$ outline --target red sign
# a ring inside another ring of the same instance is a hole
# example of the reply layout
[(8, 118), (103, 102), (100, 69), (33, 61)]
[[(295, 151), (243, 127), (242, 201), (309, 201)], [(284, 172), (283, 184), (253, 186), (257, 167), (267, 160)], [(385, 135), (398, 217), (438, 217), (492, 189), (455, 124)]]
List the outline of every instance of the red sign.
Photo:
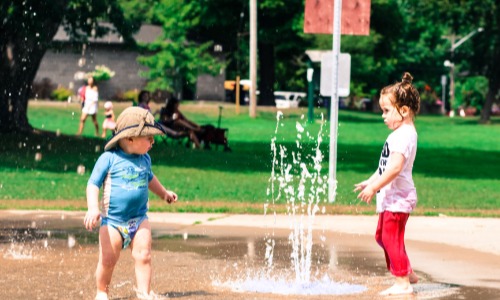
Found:
[[(346, 35), (369, 35), (370, 19), (370, 10), (371, 0), (342, 0), (342, 7), (341, 34)], [(333, 34), (333, 0), (306, 0), (305, 7), (304, 30), (305, 33)]]

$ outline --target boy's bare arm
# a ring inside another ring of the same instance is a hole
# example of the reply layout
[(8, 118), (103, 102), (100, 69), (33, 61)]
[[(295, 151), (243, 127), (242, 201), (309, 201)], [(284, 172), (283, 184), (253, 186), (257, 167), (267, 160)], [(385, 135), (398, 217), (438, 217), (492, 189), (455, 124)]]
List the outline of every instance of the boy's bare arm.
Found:
[(88, 210), (84, 220), (84, 224), (87, 230), (91, 231), (97, 224), (98, 219), (99, 221), (100, 215), (99, 204), (98, 200), (99, 194), (99, 187), (92, 184), (89, 184), (86, 189), (87, 201)]
[(168, 202), (168, 203), (172, 203), (177, 201), (177, 194), (172, 191), (167, 190), (159, 181), (155, 175), (152, 180), (151, 180), (149, 184), (149, 188), (153, 193), (157, 195), (162, 199)]

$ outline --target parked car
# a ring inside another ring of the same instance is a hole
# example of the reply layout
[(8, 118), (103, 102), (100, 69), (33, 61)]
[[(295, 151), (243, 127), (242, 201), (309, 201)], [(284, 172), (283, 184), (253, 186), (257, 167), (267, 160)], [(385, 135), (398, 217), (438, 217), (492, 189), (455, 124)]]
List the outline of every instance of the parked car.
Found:
[(298, 107), (300, 102), (306, 97), (306, 93), (301, 92), (281, 91), (275, 91), (274, 93), (276, 105), (277, 108), (294, 108)]

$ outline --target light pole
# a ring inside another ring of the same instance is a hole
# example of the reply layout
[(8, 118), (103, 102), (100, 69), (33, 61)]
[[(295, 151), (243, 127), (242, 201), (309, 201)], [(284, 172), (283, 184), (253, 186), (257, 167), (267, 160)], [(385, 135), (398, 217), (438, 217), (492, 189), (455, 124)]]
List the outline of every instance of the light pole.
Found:
[(453, 61), (454, 57), (454, 52), (456, 48), (457, 48), (470, 38), (477, 33), (481, 32), (484, 30), (481, 26), (468, 34), (456, 42), (454, 40), (458, 37), (454, 34), (445, 38), (449, 38), (451, 42), (451, 46), (450, 50), (451, 54), (451, 60), (446, 60), (443, 65), (450, 68), (450, 75), (449, 73), (450, 81), (450, 89), (449, 93), (450, 97), (449, 101), (450, 105), (450, 117), (454, 117), (454, 112), (453, 107), (455, 99), (455, 82), (454, 78), (455, 70), (455, 65)]

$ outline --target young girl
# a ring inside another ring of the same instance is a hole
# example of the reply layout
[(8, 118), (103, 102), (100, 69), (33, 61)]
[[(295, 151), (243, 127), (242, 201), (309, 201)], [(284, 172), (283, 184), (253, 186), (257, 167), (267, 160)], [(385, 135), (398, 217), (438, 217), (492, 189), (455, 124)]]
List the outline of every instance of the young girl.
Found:
[[(148, 153), (154, 142), (154, 135), (163, 134), (162, 126), (157, 124), (150, 112), (138, 107), (129, 107), (122, 112), (116, 121), (116, 129), (113, 136), (105, 146), (105, 151), (98, 159), (88, 181), (86, 190), (88, 209), (84, 219), (84, 226), (89, 230), (93, 230), (100, 222), (99, 235), (99, 259), (96, 272), (96, 300), (107, 300), (111, 280), (114, 268), (120, 256), (121, 249), (130, 247), (135, 264), (135, 269), (137, 286), (136, 291), (137, 299), (158, 299), (162, 297), (154, 293), (151, 289), (152, 268), (151, 263), (151, 245), (152, 241), (151, 228), (147, 215), (149, 190), (169, 203), (177, 202), (177, 195), (164, 187), (153, 173), (151, 167), (151, 159)], [(99, 204), (99, 189), (103, 189), (101, 200)]]
[(116, 126), (114, 113), (113, 110), (113, 105), (111, 101), (106, 101), (104, 105), (105, 111), (105, 120), (104, 120), (102, 125), (103, 129), (102, 138), (106, 138), (107, 129), (111, 130), (112, 131), (114, 130)]
[(418, 92), (412, 84), (412, 77), (408, 72), (403, 75), (402, 81), (385, 87), (381, 91), (379, 103), (382, 110), (382, 115), (384, 122), (392, 132), (388, 137), (384, 145), (380, 158), (378, 170), (368, 179), (355, 185), (354, 191), (361, 191), (357, 197), (368, 204), (376, 193), (377, 211), (379, 219), (375, 237), (377, 242), (384, 250), (388, 270), (397, 278), (393, 286), (383, 291), (381, 295), (413, 294), (411, 283), (418, 283), (418, 278), (412, 269), (405, 249), (404, 238), (405, 228), (409, 215), (415, 207), (417, 202), (417, 194), (412, 178), (412, 170), (417, 148), (417, 134), (414, 124), (414, 119), (419, 110), (420, 97)]

